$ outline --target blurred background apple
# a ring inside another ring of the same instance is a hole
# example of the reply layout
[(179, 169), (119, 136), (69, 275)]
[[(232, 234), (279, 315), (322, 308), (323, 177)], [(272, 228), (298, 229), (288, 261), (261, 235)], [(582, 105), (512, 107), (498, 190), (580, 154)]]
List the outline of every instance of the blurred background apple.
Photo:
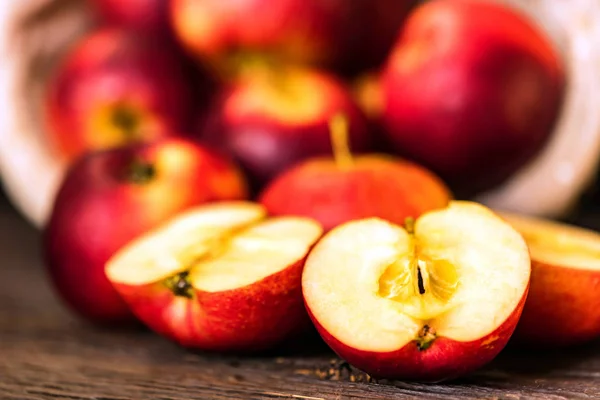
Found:
[(280, 0), (276, 2), (268, 0), (249, 0), (233, 1), (211, 0), (172, 0), (171, 10), (174, 29), (182, 43), (192, 52), (201, 58), (220, 65), (231, 57), (252, 53), (257, 53), (289, 61), (332, 65), (348, 47), (352, 27), (360, 22), (353, 19), (354, 9), (358, 3), (345, 0)]
[(179, 39), (188, 50), (202, 60), (207, 61), (218, 68), (235, 69), (235, 60), (249, 54), (273, 58), (279, 61), (301, 63), (333, 68), (346, 74), (353, 74), (367, 68), (374, 68), (383, 62), (396, 37), (398, 31), (411, 8), (416, 4), (417, 0), (360, 0), (356, 1), (338, 0), (281, 0), (274, 2), (267, 0), (244, 0), (232, 1), (210, 0), (172, 0), (171, 10), (173, 26)]
[(237, 159), (245, 169), (256, 187), (260, 187), (287, 168), (309, 157), (332, 153), (328, 122), (338, 113), (345, 113), (349, 121), (349, 139), (351, 148), (356, 152), (367, 151), (371, 146), (372, 140), (365, 117), (354, 101), (351, 93), (343, 82), (332, 74), (306, 67), (290, 66), (278, 66), (272, 67), (261, 64), (249, 68), (233, 82), (225, 88), (215, 101), (208, 120), (202, 127), (200, 134), (203, 139), (225, 149)]
[(47, 127), (54, 145), (66, 156), (71, 159), (89, 150), (98, 150), (141, 141), (148, 141), (185, 131), (191, 120), (193, 109), (192, 92), (185, 76), (185, 69), (178, 61), (177, 55), (166, 48), (155, 46), (151, 40), (120, 29), (107, 28), (97, 31), (82, 39), (68, 56), (49, 83), (45, 101), (47, 117)]
[(114, 26), (131, 30), (147, 36), (152, 36), (158, 39), (171, 39), (172, 35), (172, 31), (168, 12), (169, 0), (90, 0), (101, 22)]
[(348, 120), (341, 113), (331, 119), (330, 128), (333, 156), (312, 157), (292, 167), (276, 177), (258, 197), (271, 215), (278, 216), (284, 215), (301, 216), (312, 218), (320, 222), (327, 231), (347, 222), (364, 218), (377, 217), (395, 223), (404, 224), (409, 217), (415, 219), (429, 211), (446, 207), (452, 198), (452, 194), (443, 182), (434, 174), (419, 165), (389, 155), (373, 153), (365, 154), (355, 157), (351, 154), (348, 144)]
[(389, 142), (397, 152), (427, 166), (449, 182), (459, 195), (468, 196), (501, 184), (538, 154), (550, 138), (562, 105), (565, 83), (565, 69), (555, 48), (536, 26), (516, 11), (496, 3), (474, 0), (431, 0), (416, 9), (407, 21), (385, 67), (381, 82), (384, 105), (383, 117)]
[(96, 323), (119, 324), (133, 319), (128, 309), (105, 276), (104, 265), (113, 254), (131, 240), (189, 207), (207, 202), (244, 199), (248, 196), (246, 182), (236, 166), (227, 159), (192, 142), (179, 139), (165, 139), (149, 144), (135, 144), (119, 148), (89, 153), (75, 161), (70, 168), (61, 186), (43, 237), (45, 259), (49, 274), (58, 294), (80, 316)]

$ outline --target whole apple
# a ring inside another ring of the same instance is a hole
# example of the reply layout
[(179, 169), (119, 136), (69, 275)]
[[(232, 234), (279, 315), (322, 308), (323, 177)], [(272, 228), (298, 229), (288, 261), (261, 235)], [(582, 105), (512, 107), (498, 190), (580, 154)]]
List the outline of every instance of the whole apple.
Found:
[(172, 36), (169, 14), (169, 0), (90, 0), (102, 21), (110, 25), (124, 28), (138, 32), (146, 36), (151, 36), (157, 39), (170, 39)]
[(244, 199), (247, 195), (246, 185), (237, 168), (227, 159), (192, 142), (179, 139), (165, 139), (149, 144), (136, 144), (119, 148), (89, 153), (72, 164), (59, 190), (50, 219), (43, 234), (43, 244), (47, 269), (58, 293), (69, 306), (81, 316), (97, 323), (122, 323), (132, 318), (128, 308), (106, 278), (104, 268), (106, 261), (126, 243), (178, 213), (192, 206), (213, 201)]
[(114, 147), (134, 142), (150, 141), (159, 138), (169, 136), (174, 132), (185, 132), (191, 119), (193, 111), (193, 94), (186, 75), (186, 68), (180, 61), (179, 56), (164, 47), (154, 45), (152, 40), (119, 29), (105, 28), (90, 34), (75, 45), (49, 82), (45, 98), (46, 124), (52, 143), (69, 161), (86, 151)]
[(423, 4), (411, 14), (387, 62), (382, 76), (383, 116), (389, 140), (396, 151), (428, 167), (445, 179), (459, 196), (469, 196), (499, 185), (536, 156), (550, 137), (563, 101), (565, 78), (561, 59), (544, 33), (523, 15), (505, 5), (474, 0), (433, 0)]
[(370, 149), (373, 141), (368, 129), (366, 118), (354, 101), (350, 92), (342, 82), (332, 75), (316, 69), (293, 66), (266, 67), (261, 65), (244, 73), (216, 99), (212, 114), (201, 133), (202, 138), (229, 151), (245, 169), (254, 183), (260, 187), (287, 168), (307, 158), (318, 155), (332, 154), (329, 130), (329, 120), (338, 113), (346, 114), (349, 123), (349, 142), (353, 151), (360, 152)]
[(346, 54), (352, 42), (353, 28), (358, 29), (359, 20), (355, 18), (355, 10), (360, 2), (341, 0), (280, 0), (276, 1), (264, 0), (243, 0), (233, 1), (211, 0), (173, 0), (171, 8), (174, 29), (183, 45), (199, 57), (219, 66), (240, 54), (254, 53), (281, 58), (290, 61), (323, 65), (331, 65)]
[(260, 194), (259, 199), (271, 215), (290, 215), (310, 217), (319, 221), (327, 231), (348, 221), (371, 217), (379, 217), (395, 223), (403, 224), (407, 218), (416, 218), (426, 212), (447, 206), (452, 196), (449, 190), (437, 176), (419, 165), (389, 155), (372, 153), (353, 157), (347, 147), (347, 122), (342, 115), (333, 118), (331, 122), (332, 144), (334, 151), (334, 157), (325, 156), (312, 158), (300, 163), (277, 176)]

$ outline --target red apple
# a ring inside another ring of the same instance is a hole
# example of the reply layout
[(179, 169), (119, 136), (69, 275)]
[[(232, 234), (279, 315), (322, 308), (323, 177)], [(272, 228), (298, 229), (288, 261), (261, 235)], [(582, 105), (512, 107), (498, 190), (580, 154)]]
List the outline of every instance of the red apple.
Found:
[(167, 223), (130, 243), (109, 260), (106, 267), (107, 276), (138, 318), (155, 331), (183, 346), (212, 351), (258, 351), (274, 346), (285, 339), (303, 331), (310, 323), (304, 308), (301, 290), (301, 277), (305, 257), (323, 231), (317, 222), (304, 218), (267, 218), (264, 208), (254, 203), (235, 202), (198, 207), (183, 213)]
[(220, 156), (192, 142), (171, 139), (149, 144), (141, 144), (91, 153), (72, 164), (58, 193), (50, 219), (44, 233), (45, 258), (49, 273), (58, 292), (67, 304), (81, 316), (99, 323), (120, 323), (131, 318), (128, 308), (104, 275), (104, 264), (121, 246), (179, 212), (197, 204), (213, 201), (243, 199), (247, 196), (245, 183), (235, 166)]
[(233, 1), (211, 0), (173, 0), (171, 9), (174, 28), (181, 42), (192, 52), (201, 58), (217, 64), (230, 61), (240, 54), (256, 53), (299, 62), (322, 65), (334, 63), (350, 49), (352, 29), (360, 23), (355, 17), (355, 10), (359, 2), (343, 0), (279, 0), (275, 2), (268, 0), (243, 0)]
[(563, 101), (565, 79), (562, 61), (546, 35), (527, 18), (507, 6), (492, 2), (472, 0), (432, 0), (421, 5), (409, 18), (387, 62), (382, 78), (385, 123), (390, 141), (398, 152), (425, 165), (444, 178), (456, 191), (469, 195), (492, 188), (501, 183), (526, 164), (541, 150), (551, 134)]
[(81, 40), (66, 58), (50, 81), (45, 100), (47, 127), (54, 145), (70, 160), (86, 151), (103, 149), (141, 141), (148, 141), (168, 136), (173, 132), (183, 132), (189, 123), (193, 109), (191, 90), (185, 76), (185, 68), (179, 62), (179, 58), (166, 49), (136, 35), (115, 29), (102, 29)]
[(366, 119), (353, 100), (350, 91), (335, 77), (319, 70), (299, 67), (259, 67), (251, 69), (239, 78), (219, 96), (214, 107), (214, 111), (202, 134), (205, 139), (227, 149), (245, 168), (252, 179), (262, 185), (287, 168), (307, 158), (332, 152), (329, 131), (329, 120), (339, 112), (347, 115), (349, 122), (349, 140), (353, 150), (360, 152), (370, 148), (372, 140), (368, 131)]
[(102, 20), (110, 25), (132, 30), (147, 36), (151, 36), (156, 39), (168, 38), (172, 37), (169, 14), (169, 0), (90, 0), (96, 11)]
[(527, 296), (531, 268), (528, 249), (521, 235), (487, 208), (474, 203), (453, 202), (448, 208), (427, 213), (405, 228), (377, 218), (349, 222), (330, 231), (315, 247), (307, 259), (302, 278), (303, 293), (309, 314), (323, 338), (340, 356), (356, 367), (376, 378), (434, 381), (456, 378), (475, 370), (492, 360), (505, 346), (516, 326)]
[(416, 164), (384, 154), (366, 154), (353, 158), (346, 146), (347, 126), (343, 117), (337, 117), (332, 120), (332, 134), (335, 157), (318, 157), (307, 160), (286, 171), (273, 180), (264, 190), (260, 196), (260, 201), (267, 209), (271, 215), (293, 215), (310, 217), (316, 219), (328, 230), (348, 221), (370, 217), (380, 217), (396, 223), (403, 223), (409, 217), (415, 218), (430, 210), (446, 207), (451, 198), (451, 193), (440, 179), (432, 173)]
[(590, 230), (540, 218), (503, 212), (501, 216), (523, 235), (530, 249), (532, 262), (531, 290), (514, 336), (514, 343), (529, 348), (556, 348), (562, 346), (580, 345), (600, 337), (600, 262), (598, 256), (600, 252), (600, 234)]

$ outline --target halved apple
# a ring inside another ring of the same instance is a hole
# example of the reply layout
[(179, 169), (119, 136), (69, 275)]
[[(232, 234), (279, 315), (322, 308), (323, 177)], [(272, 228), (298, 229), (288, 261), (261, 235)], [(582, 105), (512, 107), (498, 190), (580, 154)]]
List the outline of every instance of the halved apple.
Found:
[(530, 249), (532, 262), (532, 272), (530, 293), (521, 318), (514, 335), (515, 343), (534, 347), (574, 345), (600, 337), (600, 234), (590, 230), (539, 218), (509, 213), (499, 213), (502, 217), (523, 235)]
[(302, 286), (306, 305), (312, 319), (323, 338), (338, 354), (356, 367), (378, 378), (438, 381), (458, 377), (482, 366), (494, 358), (507, 343), (517, 323), (527, 296), (531, 268), (528, 249), (521, 235), (489, 209), (475, 203), (454, 201), (446, 208), (428, 213), (402, 227), (380, 219), (372, 218), (349, 222), (330, 231), (315, 247), (309, 256), (304, 269)]
[(120, 251), (107, 263), (106, 272), (108, 278), (139, 319), (156, 332), (175, 341), (183, 346), (216, 351), (259, 351), (274, 345), (300, 331), (309, 323), (303, 303), (301, 289), (301, 276), (306, 255), (322, 234), (322, 227), (312, 219), (294, 217), (268, 218), (262, 205), (246, 202), (228, 202), (199, 207), (184, 213), (160, 228), (137, 239)]

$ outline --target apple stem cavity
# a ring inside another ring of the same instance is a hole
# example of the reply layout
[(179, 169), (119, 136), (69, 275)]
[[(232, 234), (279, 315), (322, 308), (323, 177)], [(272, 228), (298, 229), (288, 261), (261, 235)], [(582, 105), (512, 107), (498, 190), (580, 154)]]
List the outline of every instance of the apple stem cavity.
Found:
[(416, 340), (417, 344), (418, 351), (424, 351), (431, 347), (431, 346), (437, 337), (435, 330), (428, 325), (424, 325), (420, 331)]
[(151, 163), (143, 160), (135, 160), (130, 164), (128, 172), (126, 177), (128, 181), (141, 185), (146, 184), (153, 180), (156, 175), (156, 170), (155, 166)]
[(348, 119), (345, 115), (340, 113), (335, 115), (329, 122), (329, 127), (335, 162), (339, 168), (344, 169), (350, 168), (354, 163), (352, 154), (349, 145), (349, 124)]
[(137, 139), (137, 133), (139, 129), (139, 120), (138, 113), (130, 107), (122, 105), (118, 105), (111, 114), (111, 122), (122, 131), (124, 135), (128, 140), (133, 141)]
[(189, 272), (186, 271), (170, 277), (165, 280), (165, 285), (175, 296), (180, 297), (191, 299), (193, 298), (193, 289), (191, 283), (189, 279)]

